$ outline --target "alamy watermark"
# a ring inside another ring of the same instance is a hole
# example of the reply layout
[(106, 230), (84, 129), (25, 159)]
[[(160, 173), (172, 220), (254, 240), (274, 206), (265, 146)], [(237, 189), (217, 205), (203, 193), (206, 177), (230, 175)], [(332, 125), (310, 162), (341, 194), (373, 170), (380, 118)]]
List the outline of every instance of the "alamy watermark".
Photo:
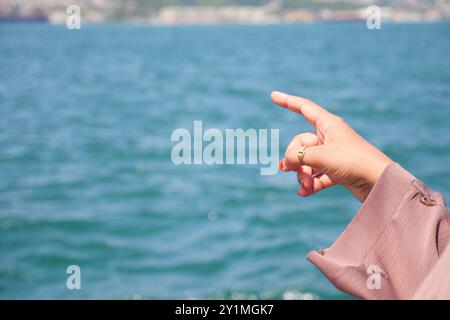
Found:
[(66, 280), (66, 288), (70, 290), (81, 290), (81, 270), (79, 266), (77, 265), (71, 265), (67, 267), (66, 272), (69, 275)]
[(66, 10), (67, 15), (70, 15), (67, 17), (66, 24), (67, 28), (71, 30), (76, 29), (81, 29), (81, 10), (79, 6), (77, 5), (69, 5)]
[(384, 272), (379, 266), (375, 265), (371, 265), (367, 267), (366, 272), (368, 275), (366, 282), (366, 287), (370, 290), (380, 290), (381, 288), (381, 283), (382, 277), (386, 277), (385, 273)]
[(366, 8), (367, 19), (366, 17), (366, 25), (368, 29), (372, 30), (377, 29), (381, 29), (381, 8), (376, 5), (372, 5)]
[(204, 131), (202, 121), (194, 121), (192, 135), (190, 130), (183, 128), (176, 129), (172, 132), (171, 141), (178, 143), (172, 148), (171, 157), (172, 162), (176, 165), (198, 165), (202, 164), (209, 165), (220, 165), (224, 164), (231, 165), (242, 165), (247, 164), (254, 165), (261, 164), (260, 175), (272, 175), (276, 174), (278, 170), (279, 154), (279, 129), (270, 129), (270, 135), (268, 129), (225, 129), (225, 132), (215, 128), (210, 128)]

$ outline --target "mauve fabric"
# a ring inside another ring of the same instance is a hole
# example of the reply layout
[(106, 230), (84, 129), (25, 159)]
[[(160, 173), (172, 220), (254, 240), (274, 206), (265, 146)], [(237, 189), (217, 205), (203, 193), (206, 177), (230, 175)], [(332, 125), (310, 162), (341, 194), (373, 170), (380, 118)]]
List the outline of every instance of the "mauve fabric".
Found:
[(365, 299), (450, 299), (450, 246), (445, 250), (450, 240), (450, 217), (443, 198), (440, 194), (431, 190), (396, 163), (387, 167), (357, 214), (346, 229), (330, 248), (318, 252), (312, 251), (307, 257), (337, 288), (351, 295)]

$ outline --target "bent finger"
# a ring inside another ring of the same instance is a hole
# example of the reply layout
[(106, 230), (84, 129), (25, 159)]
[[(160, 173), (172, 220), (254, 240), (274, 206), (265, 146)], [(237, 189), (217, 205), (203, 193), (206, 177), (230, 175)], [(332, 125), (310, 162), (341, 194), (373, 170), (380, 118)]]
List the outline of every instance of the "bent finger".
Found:
[(320, 142), (316, 134), (309, 132), (303, 133), (296, 136), (292, 139), (288, 146), (286, 150), (284, 159), (282, 161), (282, 171), (299, 171), (300, 165), (297, 155), (298, 150), (299, 150), (303, 147), (317, 146)]
[(333, 182), (333, 181), (328, 175), (324, 174), (320, 174), (314, 177), (313, 176), (313, 180), (312, 193), (314, 194), (319, 192), (323, 190), (331, 187), (337, 184)]
[(303, 190), (304, 188), (304, 193), (311, 194), (313, 191), (313, 170), (311, 167), (307, 166), (302, 166), (298, 173), (297, 174), (297, 179)]

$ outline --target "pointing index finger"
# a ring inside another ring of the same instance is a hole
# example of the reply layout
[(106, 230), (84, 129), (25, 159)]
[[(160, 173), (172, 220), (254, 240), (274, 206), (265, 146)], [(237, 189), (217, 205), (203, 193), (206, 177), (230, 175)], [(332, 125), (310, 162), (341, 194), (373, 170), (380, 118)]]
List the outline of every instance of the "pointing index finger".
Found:
[(274, 91), (271, 95), (272, 100), (277, 104), (294, 112), (300, 114), (312, 125), (317, 128), (319, 124), (322, 120), (327, 120), (332, 114), (318, 105), (310, 101), (310, 100), (299, 97), (289, 95), (278, 91)]

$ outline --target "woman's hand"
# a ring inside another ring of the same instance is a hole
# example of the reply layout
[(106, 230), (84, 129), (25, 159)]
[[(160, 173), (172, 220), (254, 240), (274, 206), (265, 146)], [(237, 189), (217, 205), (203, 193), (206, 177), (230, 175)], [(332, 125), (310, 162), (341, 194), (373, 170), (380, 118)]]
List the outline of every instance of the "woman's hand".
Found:
[[(386, 167), (394, 162), (383, 153), (369, 143), (359, 135), (341, 118), (331, 113), (307, 99), (288, 95), (280, 92), (273, 92), (271, 96), (273, 101), (279, 105), (303, 116), (316, 129), (315, 133), (302, 133), (294, 137), (287, 148), (284, 159), (280, 163), (280, 169), (284, 171), (297, 171), (297, 177), (301, 187), (298, 191), (299, 196), (306, 197), (337, 184), (347, 187), (357, 199), (363, 202), (366, 198)], [(303, 166), (299, 164), (298, 152), (303, 146), (307, 146), (303, 160)]]

